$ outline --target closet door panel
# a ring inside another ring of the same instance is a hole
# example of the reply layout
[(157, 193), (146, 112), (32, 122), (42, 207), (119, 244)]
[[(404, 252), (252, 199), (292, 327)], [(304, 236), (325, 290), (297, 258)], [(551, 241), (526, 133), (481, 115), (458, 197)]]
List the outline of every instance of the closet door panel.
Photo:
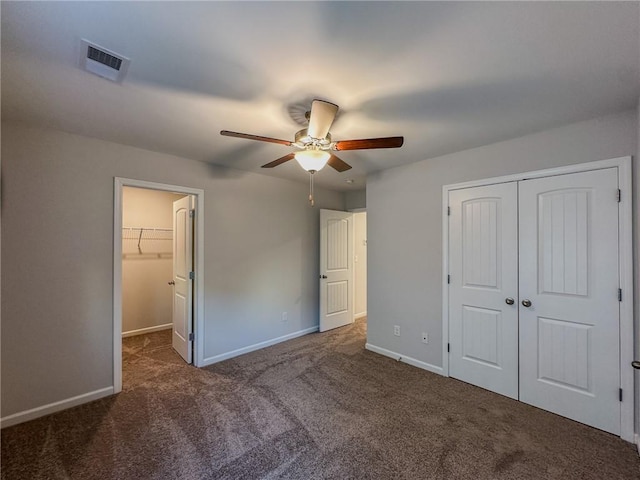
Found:
[(525, 402), (616, 434), (620, 434), (619, 371), (618, 235), (617, 168), (522, 181), (519, 186), (520, 298), (520, 399)]
[[(452, 191), (449, 197), (451, 212), (449, 223), (450, 286), (449, 291), (450, 337), (450, 376), (513, 398), (518, 398), (518, 377), (517, 258), (517, 186), (514, 182)], [(514, 298), (514, 304), (510, 305), (504, 301), (508, 298)]]
[(174, 285), (173, 314), (173, 327), (172, 346), (187, 363), (192, 363), (193, 355), (193, 341), (192, 337), (193, 327), (193, 279), (190, 274), (193, 270), (193, 219), (190, 213), (192, 206), (192, 199), (189, 195), (174, 202), (173, 207), (173, 281)]

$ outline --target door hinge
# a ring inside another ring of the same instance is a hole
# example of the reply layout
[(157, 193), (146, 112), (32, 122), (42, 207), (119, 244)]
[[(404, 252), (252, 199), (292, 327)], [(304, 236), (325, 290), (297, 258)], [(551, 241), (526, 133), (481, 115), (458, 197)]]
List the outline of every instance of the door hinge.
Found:
[(447, 215), (450, 216), (451, 214), (451, 209), (449, 205), (447, 208)]
[(448, 343), (447, 346), (447, 352), (450, 352), (450, 343)]
[(622, 289), (618, 289), (618, 301), (621, 302), (622, 300)]
[(622, 402), (623, 400), (623, 390), (621, 387), (619, 390), (619, 401)]
[(189, 271), (189, 278), (190, 280), (194, 280), (195, 278), (195, 272), (191, 271), (190, 273)]
[(621, 189), (618, 189), (617, 192), (617, 200), (619, 204), (621, 201)]
[(447, 284), (450, 284), (450, 275), (447, 275)]
[(190, 341), (194, 341), (194, 334), (192, 331), (190, 334), (189, 332), (188, 339)]
[(194, 218), (195, 216), (195, 209), (191, 209), (189, 212), (189, 214), (190, 218)]

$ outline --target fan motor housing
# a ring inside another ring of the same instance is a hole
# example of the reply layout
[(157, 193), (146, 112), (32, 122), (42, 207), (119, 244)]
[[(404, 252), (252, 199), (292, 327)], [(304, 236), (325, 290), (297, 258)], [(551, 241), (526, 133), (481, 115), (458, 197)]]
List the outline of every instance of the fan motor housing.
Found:
[(304, 146), (316, 145), (321, 148), (328, 148), (331, 143), (331, 136), (329, 132), (324, 139), (315, 139), (309, 136), (307, 129), (303, 129), (295, 133), (295, 142)]

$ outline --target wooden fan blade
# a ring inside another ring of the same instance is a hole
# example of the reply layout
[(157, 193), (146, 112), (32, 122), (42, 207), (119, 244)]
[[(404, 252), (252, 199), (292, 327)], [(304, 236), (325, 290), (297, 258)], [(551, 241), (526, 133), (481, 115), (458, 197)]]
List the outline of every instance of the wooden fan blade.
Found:
[(235, 132), (231, 131), (223, 130), (219, 133), (224, 136), (234, 137), (248, 139), (279, 144), (287, 146), (292, 146), (293, 142), (285, 140), (277, 139), (269, 137), (260, 136), (242, 133)]
[(351, 169), (352, 167), (342, 160), (336, 156), (332, 154), (327, 163), (327, 164), (339, 172), (342, 172)]
[(309, 136), (316, 139), (325, 139), (338, 111), (338, 106), (334, 104), (320, 100), (313, 100), (311, 110), (307, 132)]
[(284, 163), (288, 161), (293, 159), (295, 154), (294, 153), (290, 153), (290, 154), (284, 156), (278, 159), (261, 166), (263, 167), (260, 168), (272, 168)]
[(397, 148), (403, 145), (404, 138), (400, 136), (401, 137), (391, 137), (368, 139), (346, 140), (335, 142), (335, 146), (334, 149), (340, 151), (346, 150), (369, 149), (392, 148)]

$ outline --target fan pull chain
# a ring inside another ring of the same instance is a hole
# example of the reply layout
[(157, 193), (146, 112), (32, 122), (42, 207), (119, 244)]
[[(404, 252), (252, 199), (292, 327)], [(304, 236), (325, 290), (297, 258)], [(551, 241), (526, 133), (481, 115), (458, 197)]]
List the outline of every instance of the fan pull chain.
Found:
[(310, 171), (310, 189), (309, 198), (310, 206), (314, 207), (314, 175), (315, 171)]

